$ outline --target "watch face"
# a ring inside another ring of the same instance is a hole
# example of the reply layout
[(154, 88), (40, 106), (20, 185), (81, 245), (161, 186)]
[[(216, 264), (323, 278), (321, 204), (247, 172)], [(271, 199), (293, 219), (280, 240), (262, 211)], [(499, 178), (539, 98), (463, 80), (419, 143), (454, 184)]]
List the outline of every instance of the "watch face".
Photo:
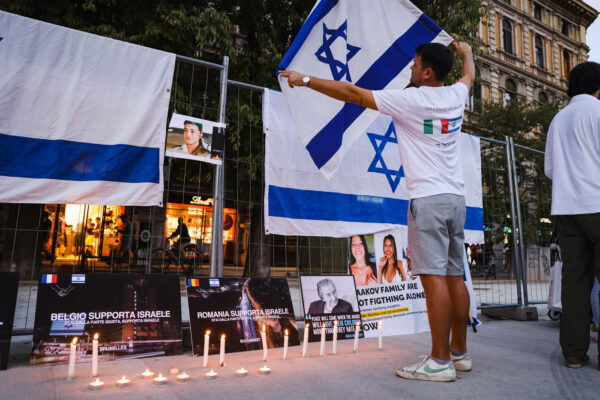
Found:
[(302, 80), (305, 84), (308, 83), (310, 81), (310, 77), (306, 76), (305, 77), (304, 76)]

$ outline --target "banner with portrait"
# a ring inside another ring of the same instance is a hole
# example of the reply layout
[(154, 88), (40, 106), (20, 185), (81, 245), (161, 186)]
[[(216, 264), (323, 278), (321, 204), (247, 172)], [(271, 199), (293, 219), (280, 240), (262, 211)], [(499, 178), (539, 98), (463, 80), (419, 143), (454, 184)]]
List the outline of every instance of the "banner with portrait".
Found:
[(410, 264), (410, 250), (407, 244), (407, 231), (405, 227), (395, 230), (381, 232), (370, 235), (355, 235), (350, 238), (349, 271), (356, 281), (356, 291), (358, 299), (365, 337), (376, 337), (378, 321), (383, 321), (383, 335), (387, 336), (405, 334), (412, 334), (429, 330), (425, 294), (419, 278), (412, 275)]
[(168, 127), (165, 151), (165, 156), (201, 161), (219, 165), (222, 163), (224, 146), (225, 124), (212, 121), (179, 114), (173, 113)]
[(38, 289), (37, 301), (31, 359), (31, 365), (42, 365), (68, 363), (70, 344), (74, 337), (78, 337), (77, 362), (90, 362), (92, 357), (92, 342), (94, 334), (99, 333), (99, 360), (104, 361), (127, 358), (136, 358), (163, 355), (182, 354), (181, 317), (181, 305), (179, 277), (174, 275), (108, 274), (59, 274), (42, 274)]
[(7, 370), (12, 333), (15, 310), (17, 298), (19, 275), (17, 272), (0, 272), (0, 370)]
[[(321, 337), (321, 332), (325, 323), (325, 332), (327, 341), (333, 340), (334, 321), (338, 322), (337, 339), (351, 339), (355, 337), (356, 323), (361, 321), (356, 287), (352, 276), (326, 275), (319, 276), (301, 276), (300, 280), (305, 319), (305, 324), (310, 324), (309, 331), (309, 342), (319, 341)], [(364, 337), (362, 323), (359, 332), (359, 337)]]
[(282, 278), (193, 278), (187, 280), (187, 290), (193, 351), (194, 355), (202, 355), (207, 331), (210, 331), (209, 340), (209, 354), (219, 353), (221, 336), (225, 334), (227, 353), (262, 349), (261, 332), (264, 325), (268, 348), (283, 347), (285, 331), (289, 336), (289, 346), (300, 345), (291, 297), (287, 280)]

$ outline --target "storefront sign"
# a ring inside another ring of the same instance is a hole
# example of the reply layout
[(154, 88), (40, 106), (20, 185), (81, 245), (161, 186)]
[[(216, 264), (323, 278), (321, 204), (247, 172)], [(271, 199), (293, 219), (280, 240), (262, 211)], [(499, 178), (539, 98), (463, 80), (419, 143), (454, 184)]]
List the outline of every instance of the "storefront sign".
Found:
[[(354, 280), (352, 276), (300, 276), (300, 282), (304, 308), (305, 322), (310, 324), (309, 341), (320, 341), (323, 322), (325, 326), (326, 340), (333, 340), (334, 323), (337, 321), (337, 339), (352, 339), (355, 335), (356, 323), (361, 321)], [(364, 336), (361, 323), (359, 338)]]
[(99, 359), (104, 361), (122, 358), (135, 358), (151, 356), (182, 354), (181, 323), (181, 301), (178, 275), (98, 274), (43, 274), (39, 284), (31, 360), (31, 364), (56, 364), (69, 362), (69, 344), (74, 336), (78, 337), (77, 363), (91, 361), (93, 334), (99, 333)]
[(14, 317), (17, 297), (19, 273), (14, 272), (1, 272), (0, 275), (0, 370), (4, 370), (7, 369)]
[(214, 283), (215, 279), (201, 278), (199, 279), (188, 279), (188, 297), (192, 342), (194, 355), (202, 355), (207, 331), (210, 331), (209, 354), (219, 353), (221, 336), (226, 335), (226, 353), (262, 349), (261, 338), (261, 331), (265, 325), (267, 348), (283, 347), (284, 333), (288, 330), (290, 346), (300, 345), (288, 283), (286, 279), (232, 278), (221, 278)]
[(213, 205), (214, 201), (213, 198), (209, 198), (205, 200), (203, 200), (201, 196), (193, 196), (192, 201), (191, 199), (190, 204), (199, 205)]

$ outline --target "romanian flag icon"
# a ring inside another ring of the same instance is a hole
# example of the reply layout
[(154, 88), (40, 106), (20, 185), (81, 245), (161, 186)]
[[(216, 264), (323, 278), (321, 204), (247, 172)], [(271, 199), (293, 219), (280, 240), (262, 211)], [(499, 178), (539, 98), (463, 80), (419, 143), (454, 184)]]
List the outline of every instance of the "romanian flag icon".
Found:
[(43, 274), (41, 279), (41, 283), (46, 283), (48, 284), (57, 283), (57, 274)]
[(187, 279), (187, 286), (190, 287), (198, 287), (199, 285), (199, 279), (194, 278), (192, 279)]

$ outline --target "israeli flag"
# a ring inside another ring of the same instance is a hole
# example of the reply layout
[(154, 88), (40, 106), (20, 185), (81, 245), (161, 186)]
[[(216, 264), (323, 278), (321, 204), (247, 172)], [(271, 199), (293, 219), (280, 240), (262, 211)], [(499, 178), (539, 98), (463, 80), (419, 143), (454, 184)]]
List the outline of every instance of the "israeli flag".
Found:
[[(345, 0), (320, 0), (314, 7), (278, 68), (284, 70), (295, 70), (304, 74), (321, 78), (350, 82), (360, 87), (373, 90), (403, 88), (409, 83), (411, 66), (417, 45), (434, 41), (448, 46), (453, 39), (430, 19), (407, 0), (375, 0), (367, 1)], [(285, 78), (280, 78), (279, 82), (286, 99), (302, 143), (308, 151), (313, 162), (327, 178), (331, 177), (339, 166), (344, 155), (356, 140), (378, 116), (378, 112), (357, 105), (344, 103), (330, 98), (315, 91), (303, 88), (290, 89)]]
[(168, 109), (175, 59), (175, 55), (30, 19), (0, 11), (0, 178), (0, 202), (23, 203), (59, 203), (136, 205), (140, 206), (163, 205), (163, 178), (162, 165)]
[(72, 283), (85, 283), (85, 274), (73, 274), (72, 277)]

